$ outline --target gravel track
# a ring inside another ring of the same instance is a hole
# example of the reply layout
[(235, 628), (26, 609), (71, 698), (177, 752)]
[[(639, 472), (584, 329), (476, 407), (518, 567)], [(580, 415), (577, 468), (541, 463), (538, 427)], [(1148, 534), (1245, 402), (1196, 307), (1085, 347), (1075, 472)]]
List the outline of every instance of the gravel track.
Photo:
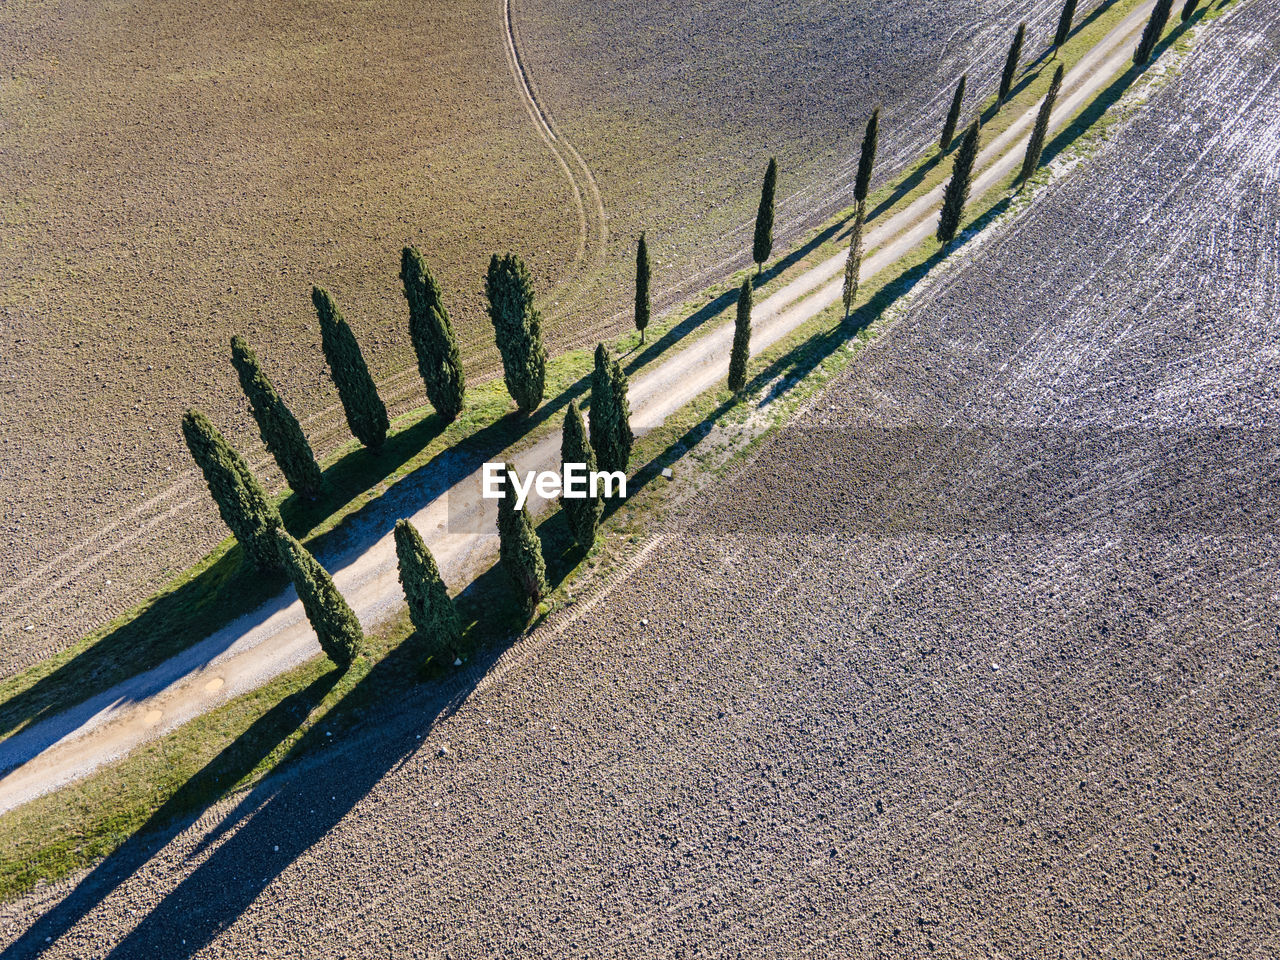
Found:
[[(139, 673), (0, 742), (0, 813), (89, 773), (151, 739), (319, 654), (313, 633), (291, 589), (155, 667)], [(350, 522), (341, 548), (322, 557), (345, 597), (368, 630), (401, 608), (391, 527), (398, 518), (410, 517), (429, 541), (446, 583), (467, 584), (495, 555), (494, 505), (480, 499), (479, 464), (423, 469), (378, 500), (359, 520)], [(725, 379), (732, 327), (723, 325), (635, 379), (629, 392), (633, 426), (642, 433)], [(844, 254), (837, 253), (774, 291), (753, 309), (752, 352), (758, 354), (838, 300)], [(1059, 125), (1124, 69), (1147, 9), (1140, 5), (1074, 66), (1065, 83)], [(873, 253), (864, 263), (865, 274), (874, 275), (898, 260), (934, 230), (940, 187), (871, 228), (866, 240)], [(1024, 135), (1036, 110), (1033, 105), (979, 156), (975, 192), (982, 193), (1013, 169), (1021, 156), (1020, 135)], [(554, 431), (529, 448), (503, 455), (523, 469), (556, 469), (560, 439)], [(530, 508), (540, 513), (547, 505), (535, 497)]]
[(102, 871), (4, 908), (0, 927), (26, 957), (53, 935), (48, 957), (936, 956), (1275, 956), (1280, 931), (1279, 723), (1276, 412), (1280, 409), (1272, 321), (1280, 307), (1280, 8), (1254, 0), (1214, 27), (1185, 69), (1102, 155), (1043, 196), (1019, 222), (933, 284), (855, 366), (743, 471), (660, 535), (625, 581), (511, 649), (482, 683), (394, 706), (380, 736), (332, 746), (331, 757), (212, 811), (126, 878)]

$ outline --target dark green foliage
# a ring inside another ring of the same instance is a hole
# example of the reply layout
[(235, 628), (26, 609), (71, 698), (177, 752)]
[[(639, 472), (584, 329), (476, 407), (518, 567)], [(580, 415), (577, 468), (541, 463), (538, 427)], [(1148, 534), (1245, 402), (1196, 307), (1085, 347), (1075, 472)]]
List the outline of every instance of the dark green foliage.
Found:
[(432, 657), (447, 650), (456, 656), (462, 637), (461, 623), (432, 554), (410, 521), (403, 519), (397, 522), (394, 532), (400, 579), (407, 601), (411, 621), (419, 635), (429, 642)]
[(267, 451), (271, 453), (290, 487), (300, 496), (315, 499), (323, 489), (323, 476), (301, 427), (261, 368), (255, 355), (244, 339), (237, 335), (231, 339), (232, 359)]
[(459, 351), (449, 317), (441, 298), (440, 289), (417, 247), (407, 246), (402, 251), (401, 279), (409, 308), (409, 325), (411, 338), (428, 399), (439, 416), (451, 423), (462, 411), (465, 393), (465, 378)]
[(338, 590), (330, 575), (300, 543), (286, 532), (281, 525), (273, 529), (280, 561), (295, 587), (310, 623), (317, 635), (321, 648), (331, 661), (341, 668), (346, 669), (360, 653), (364, 638), (358, 619)]
[[(573, 463), (585, 463), (588, 474), (597, 470), (597, 461), (587, 434), (586, 427), (576, 402), (570, 402), (566, 414), (562, 435), (562, 465)], [(584, 551), (590, 549), (595, 542), (598, 524), (603, 510), (603, 505), (599, 497), (573, 498), (562, 497), (561, 502), (571, 532)]]
[(879, 106), (873, 112), (867, 123), (861, 147), (861, 151), (855, 181), (855, 198), (860, 207), (864, 205), (868, 194), (878, 143), (878, 126)]
[(950, 148), (958, 124), (967, 82), (967, 75), (963, 75), (959, 80), (942, 132), (940, 140), (940, 150), (944, 152)]
[(502, 358), (506, 386), (521, 413), (528, 413), (536, 409), (544, 397), (546, 354), (542, 340), (540, 315), (534, 304), (532, 281), (524, 264), (516, 255), (510, 253), (502, 257), (492, 256), (486, 278), (486, 293), (489, 303), (488, 311), (495, 330), (496, 342)]
[(1149, 60), (1166, 27), (1171, 10), (1173, 0), (1158, 0), (1155, 6), (1134, 54), (1134, 64), (1138, 66), (1144, 66)]
[(182, 419), (182, 431), (189, 450), (204, 476), (222, 519), (242, 546), (246, 560), (259, 570), (274, 570), (280, 567), (273, 530), (281, 524), (279, 514), (241, 456), (231, 448), (209, 420), (199, 410), (189, 409)]
[(729, 389), (736, 394), (741, 393), (746, 386), (751, 332), (751, 314), (753, 303), (753, 290), (751, 278), (747, 277), (743, 282), (737, 302), (735, 321), (735, 329), (730, 358), (728, 380)]
[(1056, 55), (1057, 49), (1067, 42), (1073, 24), (1078, 0), (1065, 0), (1053, 41), (1053, 47)]
[(1186, 0), (1181, 13), (1181, 22), (1186, 23), (1195, 12), (1199, 4), (1199, 0)]
[(1025, 38), (1026, 24), (1020, 23), (1008, 53), (1001, 79), (997, 101), (997, 107), (1002, 106), (1012, 89)]
[(630, 411), (627, 396), (628, 380), (619, 363), (610, 357), (603, 344), (598, 344), (595, 354), (595, 364), (591, 381), (590, 442), (596, 456), (599, 469), (608, 472), (620, 471), (626, 473), (634, 437), (629, 424)]
[(937, 238), (945, 247), (953, 241), (959, 229), (970, 190), (974, 164), (980, 148), (981, 125), (979, 120), (975, 119), (957, 152), (952, 176), (945, 190), (937, 234)]
[(1056, 69), (1049, 88), (1039, 110), (1034, 128), (1028, 143), (1027, 149), (1019, 179), (1024, 181), (1033, 175), (1039, 165), (1048, 130), (1052, 112), (1063, 81), (1064, 66), (1060, 63)]
[(375, 451), (381, 447), (389, 429), (389, 421), (385, 407), (379, 396), (358, 344), (350, 328), (328, 292), (322, 288), (313, 287), (312, 299), (320, 323), (323, 350), (336, 386), (352, 433), (363, 445)]
[(859, 204), (855, 216), (855, 221), (851, 232), (850, 241), (844, 276), (843, 291), (843, 303), (846, 320), (855, 302), (860, 282), (860, 272), (863, 253), (863, 231), (864, 227), (862, 207)]
[(642, 231), (638, 242), (636, 264), (635, 305), (635, 327), (641, 334), (641, 343), (645, 342), (645, 331), (651, 317), (651, 295), (650, 291), (651, 265), (645, 235)]
[[(500, 561), (529, 610), (549, 591), (545, 576), (545, 565), (540, 542), (527, 510), (517, 510), (515, 495), (508, 482), (505, 494), (498, 502), (498, 530), (500, 541)], [(508, 474), (515, 471), (509, 463), (503, 467)]]
[(777, 169), (776, 158), (771, 158), (768, 164), (762, 188), (761, 198), (756, 220), (753, 247), (753, 260), (757, 265), (758, 273), (771, 254), (773, 241), (773, 231)]

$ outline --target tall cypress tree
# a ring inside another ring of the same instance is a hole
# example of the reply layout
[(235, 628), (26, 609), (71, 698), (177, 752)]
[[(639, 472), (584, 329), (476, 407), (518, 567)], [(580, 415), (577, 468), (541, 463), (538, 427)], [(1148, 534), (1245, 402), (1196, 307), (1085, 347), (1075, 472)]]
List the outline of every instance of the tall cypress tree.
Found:
[(1134, 54), (1134, 65), (1143, 66), (1148, 62), (1166, 27), (1171, 10), (1173, 0), (1158, 0), (1155, 6)]
[(945, 153), (950, 147), (956, 131), (960, 115), (967, 82), (967, 75), (963, 75), (958, 82), (948, 114), (946, 118), (940, 139), (940, 150)]
[(868, 195), (878, 143), (878, 126), (879, 106), (873, 112), (867, 123), (861, 148), (855, 183), (855, 198), (860, 208), (864, 206)]
[[(588, 475), (597, 469), (597, 462), (583, 419), (576, 402), (571, 401), (567, 409), (562, 435), (562, 471), (565, 464), (585, 464)], [(603, 508), (601, 498), (588, 496), (584, 498), (560, 498), (572, 534), (584, 551), (590, 549), (595, 542), (598, 524)]]
[(300, 497), (315, 499), (323, 489), (323, 476), (301, 427), (261, 368), (255, 354), (240, 335), (231, 338), (232, 361), (268, 452), (272, 455), (289, 485)]
[(462, 635), (461, 623), (433, 556), (413, 524), (405, 518), (396, 523), (394, 533), (400, 580), (406, 597), (411, 621), (419, 634), (429, 641), (431, 656), (447, 650), (457, 655)]
[(863, 215), (861, 205), (858, 206), (852, 230), (845, 268), (843, 288), (843, 303), (846, 320), (850, 315), (859, 289), (861, 264), (863, 255)]
[(753, 292), (751, 277), (746, 277), (740, 290), (736, 310), (734, 335), (729, 365), (728, 384), (730, 391), (738, 395), (745, 389), (750, 345)]
[(502, 358), (506, 386), (521, 413), (529, 413), (538, 407), (544, 396), (546, 355), (541, 336), (541, 316), (534, 304), (532, 281), (525, 265), (517, 255), (509, 253), (503, 257), (492, 255), (486, 279), (486, 293), (489, 302), (488, 311), (495, 330), (496, 342)]
[(771, 158), (768, 164), (762, 188), (761, 198), (756, 219), (753, 247), (753, 259), (757, 266), (757, 275), (762, 269), (763, 265), (769, 258), (772, 252), (774, 215), (777, 174), (776, 158)]
[(202, 472), (222, 519), (242, 547), (245, 559), (256, 569), (264, 571), (279, 569), (280, 563), (275, 544), (273, 529), (281, 524), (279, 514), (241, 456), (231, 447), (208, 419), (198, 410), (189, 408), (182, 420), (182, 431), (189, 450)]
[(608, 472), (620, 471), (626, 473), (634, 437), (629, 423), (630, 411), (627, 395), (628, 380), (619, 363), (610, 357), (603, 344), (598, 344), (595, 354), (595, 363), (591, 381), (590, 442), (596, 456), (599, 469)]
[(352, 433), (364, 446), (377, 451), (385, 441), (389, 427), (388, 416), (354, 335), (329, 293), (323, 288), (313, 286), (312, 299), (320, 324), (323, 350), (336, 386)]
[(645, 343), (645, 331), (650, 320), (652, 307), (650, 290), (651, 266), (644, 232), (642, 232), (638, 242), (636, 262), (635, 311), (634, 317), (636, 329), (641, 333), (641, 343)]
[(360, 653), (364, 638), (358, 619), (339, 591), (330, 575), (301, 544), (278, 525), (274, 532), (279, 557), (297, 592), (309, 621), (315, 631), (322, 650), (336, 666), (346, 669)]
[[(498, 502), (498, 530), (500, 541), (500, 562), (529, 610), (549, 591), (545, 576), (545, 565), (540, 542), (527, 510), (515, 508), (515, 495), (509, 490)], [(504, 470), (509, 474), (515, 470), (510, 464), (504, 464)]]
[(937, 234), (937, 239), (946, 247), (954, 240), (962, 220), (965, 206), (970, 192), (974, 164), (979, 151), (981, 130), (980, 120), (974, 119), (957, 153), (952, 176), (945, 190)]
[(1053, 41), (1053, 52), (1055, 57), (1059, 48), (1066, 43), (1073, 25), (1077, 4), (1077, 0), (1064, 0), (1064, 3)]
[(1001, 79), (997, 102), (997, 109), (1002, 106), (1010, 93), (1015, 79), (1025, 37), (1026, 27), (1025, 21), (1019, 25), (1007, 56)]
[(1046, 139), (1052, 112), (1062, 84), (1064, 73), (1064, 64), (1059, 64), (1056, 69), (1049, 88), (1039, 110), (1034, 128), (1028, 143), (1027, 149), (1019, 179), (1024, 181), (1034, 174), (1039, 164)]
[(1181, 22), (1185, 23), (1191, 18), (1198, 6), (1200, 0), (1186, 0), (1181, 12)]
[(407, 246), (402, 251), (401, 277), (405, 296), (408, 303), (410, 334), (428, 399), (439, 416), (447, 422), (452, 422), (462, 410), (465, 393), (465, 377), (457, 344), (448, 314), (441, 298), (441, 291), (417, 247)]

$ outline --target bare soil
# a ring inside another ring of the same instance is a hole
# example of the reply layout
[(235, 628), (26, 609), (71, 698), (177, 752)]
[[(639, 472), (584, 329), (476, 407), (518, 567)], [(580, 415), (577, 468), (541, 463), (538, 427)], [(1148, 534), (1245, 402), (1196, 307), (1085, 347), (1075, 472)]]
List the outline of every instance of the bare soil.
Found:
[(333, 746), (331, 759), (211, 812), (128, 876), (97, 875), (6, 907), (4, 929), (23, 955), (110, 957), (871, 956), (1272, 956), (1280, 936), (1277, 577), (1274, 317), (1280, 307), (1280, 63), (1280, 9), (1254, 0), (1219, 23), (1179, 76), (1103, 154), (1039, 200), (1025, 218), (937, 283), (797, 425), (652, 544), (611, 590), (535, 634), (451, 695), (393, 705), (380, 737)]
[[(737, 265), (764, 158), (775, 152), (786, 161), (779, 243), (840, 200), (863, 118), (874, 102), (885, 102), (884, 174), (932, 140), (954, 75), (969, 67), (976, 90), (998, 69), (1002, 39), (1019, 13), (1010, 4), (868, 5), (853, 11), (801, 4), (699, 11), (691, 44), (677, 8), (656, 7), (637, 23), (619, 4), (511, 7), (531, 90), (559, 138), (559, 155), (550, 150), (508, 63), (505, 6), (491, 1), (443, 5), (185, 3), (93, 6), (77, 0), (19, 0), (0, 13), (0, 171), (6, 188), (0, 199), (0, 327), (8, 345), (0, 362), (0, 538), (0, 673), (8, 674), (114, 618), (206, 552), (224, 533), (175, 430), (182, 408), (202, 406), (273, 485), (280, 480), (262, 449), (226, 357), (230, 333), (247, 333), (322, 455), (346, 442), (335, 394), (323, 367), (306, 291), (314, 281), (330, 286), (349, 317), (394, 413), (423, 403), (410, 356), (396, 271), (401, 244), (418, 242), (442, 277), (473, 378), (495, 370), (480, 280), (491, 251), (517, 248), (533, 265), (556, 348), (622, 329), (633, 235), (648, 225), (665, 303)], [(746, 82), (766, 45), (773, 51), (770, 84)], [(1046, 30), (1052, 0), (1039, 0), (1032, 21)]]

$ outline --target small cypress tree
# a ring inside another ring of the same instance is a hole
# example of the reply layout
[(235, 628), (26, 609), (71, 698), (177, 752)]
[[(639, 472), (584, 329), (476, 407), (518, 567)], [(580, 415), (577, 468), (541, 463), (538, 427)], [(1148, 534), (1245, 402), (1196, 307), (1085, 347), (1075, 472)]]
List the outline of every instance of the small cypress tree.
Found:
[[(585, 464), (588, 474), (597, 470), (597, 461), (587, 434), (587, 430), (577, 404), (571, 401), (567, 409), (562, 435), (562, 467), (567, 464)], [(562, 496), (561, 501), (571, 532), (584, 551), (589, 550), (595, 542), (598, 524), (603, 510), (603, 505), (599, 497), (569, 498)]]
[(462, 410), (465, 393), (465, 377), (456, 340), (447, 311), (442, 301), (440, 289), (419, 250), (411, 245), (402, 250), (401, 278), (405, 297), (408, 303), (410, 334), (428, 399), (439, 416), (447, 422), (452, 422)]
[(873, 112), (867, 123), (861, 148), (855, 183), (855, 198), (860, 208), (865, 204), (869, 190), (878, 142), (878, 126), (879, 106)]
[(610, 472), (619, 471), (626, 473), (634, 437), (629, 423), (630, 411), (627, 395), (628, 380), (619, 363), (610, 357), (603, 344), (598, 344), (595, 354), (595, 362), (591, 383), (590, 440), (600, 470)]
[(735, 320), (735, 329), (731, 352), (729, 367), (728, 384), (731, 391), (736, 394), (742, 393), (746, 385), (747, 371), (749, 358), (753, 293), (751, 278), (747, 277), (744, 281), (738, 297)]
[(323, 488), (323, 476), (301, 427), (261, 368), (255, 354), (241, 336), (237, 335), (231, 339), (232, 359), (266, 448), (272, 455), (289, 485), (299, 496), (314, 500)]
[(461, 623), (433, 556), (413, 524), (405, 518), (396, 523), (394, 532), (400, 579), (406, 597), (411, 621), (419, 634), (429, 641), (432, 656), (447, 651), (457, 654), (462, 635)]
[(1055, 57), (1059, 48), (1064, 45), (1069, 37), (1073, 24), (1078, 0), (1064, 0), (1064, 3), (1053, 41), (1053, 52)]
[(956, 131), (959, 119), (967, 81), (967, 75), (963, 75), (958, 82), (948, 114), (944, 124), (940, 141), (940, 150), (945, 153), (950, 147)]
[(946, 247), (954, 240), (962, 220), (965, 205), (969, 195), (974, 164), (979, 151), (981, 128), (980, 121), (976, 118), (968, 131), (957, 153), (952, 176), (945, 190), (937, 235), (937, 239)]
[(181, 423), (184, 438), (193, 458), (201, 470), (222, 519), (242, 547), (245, 559), (255, 568), (262, 571), (277, 570), (280, 566), (273, 530), (281, 524), (279, 514), (241, 456), (229, 445), (205, 415), (195, 409), (188, 409)]
[(1028, 143), (1027, 149), (1019, 179), (1024, 181), (1033, 175), (1039, 165), (1046, 139), (1052, 112), (1063, 81), (1064, 65), (1058, 64), (1048, 90), (1039, 110), (1033, 131)]
[(346, 670), (360, 653), (364, 638), (358, 619), (339, 591), (330, 575), (301, 544), (278, 525), (274, 530), (279, 557), (297, 592), (310, 623), (315, 631), (322, 650), (336, 666)]
[[(509, 494), (499, 499), (497, 524), (500, 541), (500, 562), (529, 609), (536, 605), (548, 591), (545, 575), (545, 565), (540, 542), (527, 511), (515, 508), (515, 495)], [(509, 463), (503, 469), (509, 474), (515, 471)]]
[(1181, 12), (1181, 22), (1185, 23), (1192, 17), (1199, 4), (1199, 0), (1186, 0)]
[(1148, 62), (1166, 27), (1171, 10), (1173, 0), (1158, 0), (1152, 12), (1134, 55), (1134, 65), (1143, 66)]
[(323, 288), (313, 286), (312, 299), (320, 324), (323, 350), (336, 386), (352, 433), (364, 446), (377, 451), (385, 441), (389, 427), (388, 416), (354, 335), (329, 293)]
[(777, 179), (777, 166), (775, 158), (771, 158), (768, 164), (762, 188), (761, 198), (756, 219), (753, 247), (753, 259), (757, 266), (757, 274), (761, 272), (763, 264), (770, 258), (772, 250), (776, 183)]
[(505, 383), (520, 412), (527, 414), (538, 407), (544, 396), (546, 355), (541, 334), (541, 316), (534, 304), (532, 281), (523, 260), (509, 252), (505, 257), (492, 256), (486, 279), (486, 294), (489, 302), (488, 311), (494, 327), (497, 345), (503, 361)]
[(859, 289), (861, 264), (863, 255), (863, 212), (860, 204), (855, 215), (855, 221), (851, 232), (849, 248), (845, 268), (843, 288), (843, 303), (846, 320), (850, 315)]
[(638, 241), (636, 265), (635, 306), (635, 327), (641, 334), (641, 343), (645, 343), (645, 331), (650, 320), (652, 307), (650, 290), (651, 266), (644, 232), (642, 232)]
[(997, 109), (1002, 106), (1010, 93), (1015, 79), (1025, 37), (1026, 27), (1025, 21), (1019, 25), (1007, 56), (1001, 79), (997, 101)]

